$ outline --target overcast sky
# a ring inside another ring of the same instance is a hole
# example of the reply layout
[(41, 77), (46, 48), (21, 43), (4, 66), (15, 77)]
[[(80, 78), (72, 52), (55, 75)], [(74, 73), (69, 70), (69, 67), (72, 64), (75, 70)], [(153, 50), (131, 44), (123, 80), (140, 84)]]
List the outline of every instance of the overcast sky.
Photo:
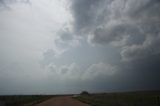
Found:
[(0, 0), (0, 94), (53, 94), (74, 93), (78, 93), (84, 90), (91, 92), (125, 91), (134, 90), (149, 90), (160, 89), (160, 8), (160, 0)]

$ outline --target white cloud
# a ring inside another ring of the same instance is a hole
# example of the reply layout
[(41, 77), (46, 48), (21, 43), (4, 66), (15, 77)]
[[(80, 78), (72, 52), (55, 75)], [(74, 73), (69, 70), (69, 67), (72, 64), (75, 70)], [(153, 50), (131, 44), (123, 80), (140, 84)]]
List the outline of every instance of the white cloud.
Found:
[(86, 70), (82, 70), (78, 64), (74, 63), (73, 63), (66, 65), (56, 65), (52, 63), (45, 67), (46, 72), (49, 73), (49, 77), (52, 77), (57, 80), (72, 80), (70, 79), (79, 80), (86, 80), (86, 81), (88, 80), (95, 79), (100, 77), (101, 78), (103, 77), (104, 78), (106, 77), (115, 75), (117, 70), (116, 66), (111, 66), (113, 65), (102, 63), (103, 62), (96, 64), (94, 64), (90, 65)]
[(86, 71), (83, 76), (83, 79), (86, 79), (84, 80), (89, 79), (103, 78), (114, 75), (116, 73), (117, 69), (116, 67), (109, 64), (106, 64), (101, 62), (97, 64), (93, 64), (90, 66), (89, 67)]
[[(64, 51), (65, 48), (60, 48), (56, 46), (55, 41), (58, 37), (59, 35), (55, 34), (65, 25), (63, 24), (70, 24), (71, 18), (71, 16), (68, 10), (66, 10), (65, 3), (64, 1), (60, 1), (54, 0), (56, 1), (44, 0), (30, 0), (31, 4), (28, 4), (20, 2), (16, 2), (12, 3), (9, 1), (4, 4), (0, 2), (0, 6), (5, 4), (10, 9), (4, 8), (0, 12), (0, 53), (1, 51), (0, 58), (0, 66), (4, 66), (0, 68), (0, 72), (2, 76), (5, 76), (9, 78), (0, 77), (1, 82), (6, 80), (6, 85), (1, 84), (5, 89), (5, 85), (12, 86), (14, 84), (18, 86), (19, 86), (18, 81), (24, 82), (24, 84), (27, 83), (31, 85), (32, 85), (31, 80), (35, 81), (35, 82), (40, 79), (43, 83), (45, 79), (47, 74), (41, 66), (40, 63), (43, 58), (43, 53), (48, 50), (50, 49), (55, 51), (55, 55), (59, 55), (60, 53)], [(11, 81), (12, 80), (14, 80), (13, 84), (7, 83)], [(26, 82), (26, 78), (30, 78), (27, 80)]]
[(83, 72), (78, 64), (74, 63), (73, 63), (66, 65), (56, 65), (52, 63), (52, 64), (47, 65), (45, 68), (46, 71), (49, 77), (52, 77), (57, 80), (67, 81), (70, 80), (76, 80), (80, 79), (81, 76)]

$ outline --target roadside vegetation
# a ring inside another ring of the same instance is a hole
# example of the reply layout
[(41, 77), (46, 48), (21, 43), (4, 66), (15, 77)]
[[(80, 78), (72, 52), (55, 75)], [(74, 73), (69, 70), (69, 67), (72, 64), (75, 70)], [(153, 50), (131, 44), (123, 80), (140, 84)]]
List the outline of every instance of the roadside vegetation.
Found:
[(87, 95), (80, 95), (76, 97), (75, 98), (83, 102), (91, 105), (92, 106), (160, 106), (160, 91), (140, 91), (142, 92), (138, 91), (140, 92), (132, 92), (110, 93), (93, 94)]
[(48, 95), (14, 95), (12, 96), (0, 96), (0, 106), (32, 106), (43, 101), (48, 99), (54, 96)]

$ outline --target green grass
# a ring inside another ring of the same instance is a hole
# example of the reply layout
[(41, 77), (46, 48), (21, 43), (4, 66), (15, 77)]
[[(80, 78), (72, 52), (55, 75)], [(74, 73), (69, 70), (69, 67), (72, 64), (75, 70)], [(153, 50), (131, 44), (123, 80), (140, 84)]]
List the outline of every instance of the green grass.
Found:
[(0, 96), (0, 101), (3, 101), (5, 104), (5, 106), (21, 106), (25, 104), (33, 102), (32, 106), (33, 105), (39, 103), (43, 101), (52, 97), (54, 96), (42, 95), (14, 95), (12, 96)]
[(96, 94), (86, 95), (82, 95), (75, 98), (81, 101), (91, 105), (92, 106), (160, 106), (160, 91), (143, 91), (141, 92), (132, 92), (116, 93), (110, 93)]

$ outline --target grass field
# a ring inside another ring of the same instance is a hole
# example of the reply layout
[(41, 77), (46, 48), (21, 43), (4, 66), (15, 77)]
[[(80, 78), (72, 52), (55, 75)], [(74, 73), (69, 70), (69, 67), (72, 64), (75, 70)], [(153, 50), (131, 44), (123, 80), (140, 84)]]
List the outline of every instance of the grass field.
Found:
[[(111, 93), (101, 93), (85, 95), (80, 95), (73, 98), (75, 98), (81, 101), (91, 105), (92, 106), (160, 106), (160, 91), (140, 91), (138, 92), (129, 92)], [(34, 106), (34, 105), (50, 98), (59, 95), (14, 95), (12, 96), (0, 96), (0, 106), (3, 106), (3, 103), (5, 103), (4, 106)], [(24, 105), (27, 104), (29, 104), (28, 105)], [(32, 103), (30, 104), (27, 103)], [(63, 96), (62, 94), (61, 96)]]
[[(38, 103), (50, 98), (54, 96), (48, 95), (15, 95), (11, 96), (0, 96), (0, 103), (1, 101), (0, 106), (2, 105), (3, 106), (3, 105), (6, 106), (22, 106), (26, 104), (29, 104), (26, 106), (31, 106)], [(30, 104), (27, 103), (32, 103)]]
[(92, 106), (160, 106), (160, 91), (140, 91), (142, 92), (138, 91), (140, 92), (131, 92), (111, 93), (95, 94), (85, 95), (81, 95), (75, 98), (81, 101), (91, 105)]

